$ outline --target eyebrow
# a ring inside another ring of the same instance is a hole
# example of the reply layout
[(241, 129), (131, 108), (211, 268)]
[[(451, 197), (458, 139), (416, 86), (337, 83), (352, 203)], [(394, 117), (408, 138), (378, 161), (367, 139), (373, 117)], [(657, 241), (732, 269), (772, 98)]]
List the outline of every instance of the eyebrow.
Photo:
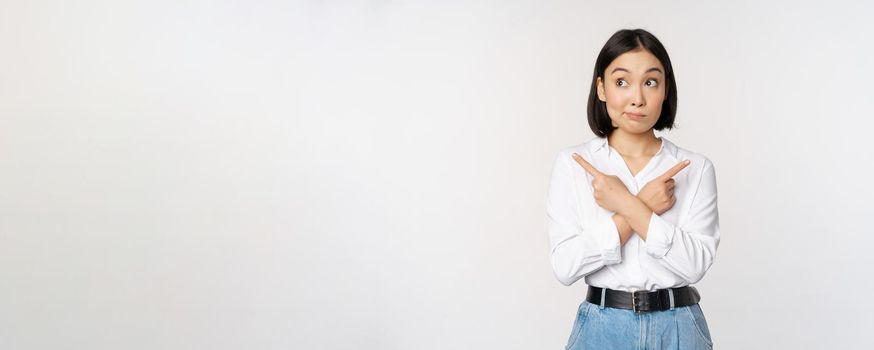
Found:
[[(627, 73), (629, 73), (631, 72), (627, 69), (620, 67), (618, 67), (611, 71), (611, 75), (617, 72), (618, 71), (623, 71)], [(651, 67), (653, 68), (649, 68), (645, 73), (648, 73), (654, 71), (664, 74), (661, 69), (660, 69), (656, 67)]]

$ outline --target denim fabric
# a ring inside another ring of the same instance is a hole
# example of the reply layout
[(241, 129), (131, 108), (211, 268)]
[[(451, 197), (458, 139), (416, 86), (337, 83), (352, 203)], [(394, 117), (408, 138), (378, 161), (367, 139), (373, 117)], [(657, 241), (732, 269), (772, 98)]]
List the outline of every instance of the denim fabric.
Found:
[(704, 315), (699, 305), (679, 307), (672, 310), (636, 313), (631, 310), (604, 307), (584, 301), (579, 307), (570, 337), (566, 346), (567, 350), (600, 349), (633, 349), (637, 350), (652, 349), (681, 349), (685, 350), (712, 349), (712, 341)]

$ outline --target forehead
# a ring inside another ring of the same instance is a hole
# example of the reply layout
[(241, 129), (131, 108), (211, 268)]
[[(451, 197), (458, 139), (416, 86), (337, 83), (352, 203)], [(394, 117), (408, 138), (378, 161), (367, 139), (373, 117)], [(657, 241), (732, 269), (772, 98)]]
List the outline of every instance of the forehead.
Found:
[(649, 51), (644, 49), (638, 49), (621, 54), (608, 65), (605, 74), (611, 74), (614, 68), (623, 68), (628, 70), (632, 73), (644, 74), (650, 68), (655, 67), (664, 71), (664, 68), (658, 58)]

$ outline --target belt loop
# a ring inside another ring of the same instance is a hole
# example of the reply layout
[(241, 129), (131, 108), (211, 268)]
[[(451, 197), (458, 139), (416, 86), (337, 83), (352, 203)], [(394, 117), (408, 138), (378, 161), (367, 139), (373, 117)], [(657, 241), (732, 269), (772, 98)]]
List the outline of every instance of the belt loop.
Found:
[(606, 296), (606, 292), (607, 288), (602, 288), (601, 291), (601, 296), (599, 309), (603, 310), (605, 308)]
[(674, 310), (675, 305), (674, 296), (674, 292), (673, 288), (669, 288), (668, 290), (669, 296), (670, 306), (670, 310)]

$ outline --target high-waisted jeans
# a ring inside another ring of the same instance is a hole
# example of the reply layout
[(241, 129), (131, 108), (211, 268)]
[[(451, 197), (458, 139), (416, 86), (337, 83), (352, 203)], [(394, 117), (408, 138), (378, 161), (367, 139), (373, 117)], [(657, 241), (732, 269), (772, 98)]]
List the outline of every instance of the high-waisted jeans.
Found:
[(584, 301), (580, 304), (566, 349), (580, 350), (587, 349), (632, 349), (636, 350), (665, 349), (681, 349), (685, 350), (712, 349), (712, 341), (704, 315), (699, 305), (677, 307), (672, 310), (636, 313), (631, 310), (604, 307)]

